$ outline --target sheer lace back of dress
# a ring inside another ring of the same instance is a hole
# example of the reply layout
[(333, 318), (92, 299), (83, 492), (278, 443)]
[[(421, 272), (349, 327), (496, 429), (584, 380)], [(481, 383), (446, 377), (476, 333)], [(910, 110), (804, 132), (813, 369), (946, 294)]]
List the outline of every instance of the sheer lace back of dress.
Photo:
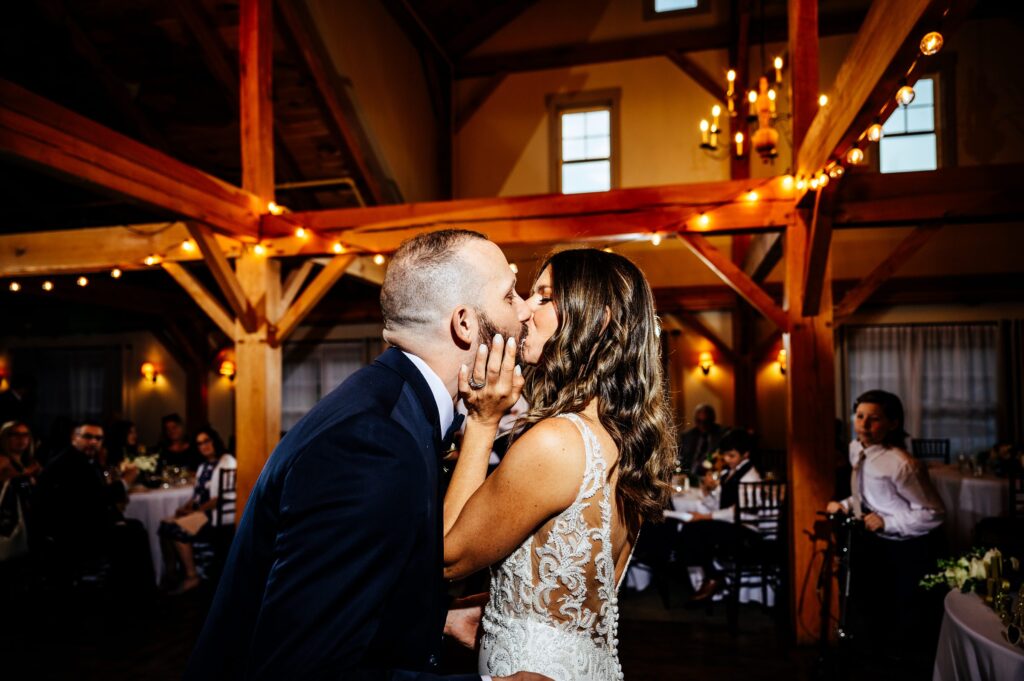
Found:
[[(574, 503), (543, 525), (506, 559), (493, 567), (490, 600), (484, 619), (484, 648), (495, 648), (495, 660), (502, 660), (518, 646), (514, 642), (525, 637), (516, 634), (518, 627), (526, 631), (526, 622), (547, 626), (573, 638), (589, 641), (585, 653), (576, 652), (578, 665), (581, 655), (598, 658), (589, 663), (591, 678), (620, 678), (617, 656), (617, 590), (611, 533), (614, 495), (598, 439), (581, 417), (574, 413), (558, 416), (574, 422), (585, 443), (586, 461), (582, 482)], [(528, 657), (540, 651), (518, 651)]]

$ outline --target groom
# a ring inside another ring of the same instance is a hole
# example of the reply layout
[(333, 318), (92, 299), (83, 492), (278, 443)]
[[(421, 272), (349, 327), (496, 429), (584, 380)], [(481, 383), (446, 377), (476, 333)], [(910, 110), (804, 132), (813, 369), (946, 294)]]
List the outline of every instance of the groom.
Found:
[[(211, 609), (186, 671), (185, 679), (435, 679), (446, 622), (447, 601), (442, 573), (442, 503), (438, 461), (455, 429), (453, 404), (461, 364), (472, 366), (478, 347), (498, 333), (520, 339), (531, 311), (515, 291), (515, 277), (499, 248), (480, 234), (456, 229), (423, 234), (403, 244), (389, 265), (381, 293), (385, 340), (393, 346), (326, 396), (283, 438), (269, 459), (247, 503)], [(481, 679), (476, 675), (449, 677), (461, 681)], [(543, 679), (537, 675), (520, 674), (510, 678)]]

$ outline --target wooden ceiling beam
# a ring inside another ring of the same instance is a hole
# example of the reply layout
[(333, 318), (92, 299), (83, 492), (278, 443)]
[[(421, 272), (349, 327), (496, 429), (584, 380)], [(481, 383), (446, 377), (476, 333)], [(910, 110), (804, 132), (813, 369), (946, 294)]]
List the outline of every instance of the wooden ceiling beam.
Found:
[(835, 307), (834, 318), (838, 321), (853, 314), (878, 288), (892, 277), (898, 269), (928, 242), (940, 228), (937, 224), (918, 227), (912, 232), (898, 245), (894, 251), (857, 285), (848, 291)]
[(69, 179), (190, 219), (203, 222), (223, 233), (242, 238), (252, 238), (258, 235), (259, 215), (265, 208), (256, 196), (72, 112), (7, 81), (0, 81), (0, 154), (19, 161), (26, 162)]
[[(918, 45), (925, 26), (935, 23), (948, 3), (931, 0), (874, 0), (831, 88), (829, 104), (816, 112), (796, 157), (796, 174), (808, 176), (820, 171), (837, 154), (842, 154), (875, 118), (884, 118), (895, 106), (894, 98), (898, 82), (911, 66), (919, 49)], [(954, 17), (947, 17), (942, 26), (947, 38), (954, 25), (952, 19), (964, 13), (973, 0), (955, 0)], [(911, 81), (917, 78), (918, 68), (912, 74)]]
[(325, 47), (303, 4), (284, 0), (276, 0), (275, 6), (284, 23), (283, 35), (290, 40), (291, 46), (301, 57), (306, 69), (314, 83), (333, 130), (349, 153), (358, 174), (365, 184), (374, 203), (401, 201), (397, 186), (385, 176), (382, 163), (374, 157), (374, 151), (367, 132), (362, 126), (345, 85), (338, 76)]
[(295, 329), (306, 316), (337, 282), (356, 258), (355, 254), (344, 254), (335, 256), (327, 266), (323, 268), (295, 301), (283, 313), (281, 317), (276, 323), (271, 325), (268, 341), (273, 347), (279, 347)]
[[(703, 67), (681, 50), (675, 49), (666, 53), (666, 57), (698, 85), (724, 106), (727, 101), (726, 89), (721, 85), (721, 79), (714, 77)], [(743, 99), (738, 96), (737, 101)]]
[[(530, 50), (466, 57), (457, 62), (455, 68), (457, 78), (485, 77), (504, 72), (510, 73), (576, 66), (588, 64), (662, 56), (673, 50), (688, 52), (730, 48), (735, 37), (728, 26), (703, 28), (588, 43), (561, 45)], [(863, 11), (846, 11), (821, 16), (819, 30), (821, 35), (836, 35), (855, 32), (863, 19)], [(751, 35), (764, 36), (765, 42), (778, 42), (787, 40), (788, 25), (785, 17), (768, 19), (763, 27), (755, 21), (751, 27)]]
[(240, 282), (214, 235), (209, 229), (197, 223), (189, 222), (187, 227), (190, 234), (197, 244), (210, 271), (233, 312), (246, 331), (253, 333), (258, 325), (256, 311), (243, 290)]
[(732, 364), (736, 364), (738, 359), (736, 354), (731, 347), (727, 344), (694, 313), (687, 310), (679, 310), (673, 313), (668, 313), (670, 317), (677, 319), (679, 323), (689, 328), (707, 340)]
[(175, 280), (206, 314), (222, 332), (230, 338), (234, 338), (234, 320), (213, 295), (179, 263), (164, 261), (160, 266)]
[(710, 244), (703, 236), (693, 233), (683, 233), (679, 236), (692, 252), (724, 282), (759, 312), (783, 331), (788, 331), (789, 323), (787, 315), (762, 288), (747, 276), (730, 258)]
[(490, 77), (457, 113), (454, 126), (454, 132), (459, 133), (465, 125), (507, 78), (507, 74), (501, 73)]
[(468, 53), (488, 39), (534, 4), (538, 0), (505, 0), (507, 1), (492, 4), (480, 15), (463, 25), (447, 43), (448, 53), (456, 57), (460, 57)]
[(807, 247), (807, 253), (803, 281), (804, 289), (802, 314), (806, 317), (818, 315), (821, 305), (822, 295), (825, 285), (825, 276), (829, 257), (832, 234), (832, 224), (836, 202), (836, 192), (840, 180), (835, 180), (816, 193), (815, 202)]
[(783, 242), (785, 232), (779, 232), (758, 234), (754, 236), (744, 257), (742, 269), (753, 280), (759, 284), (765, 280), (770, 273), (781, 260), (783, 253)]
[(280, 308), (286, 310), (292, 303), (314, 267), (314, 263), (312, 259), (307, 259), (297, 268), (291, 271), (283, 283), (280, 303)]

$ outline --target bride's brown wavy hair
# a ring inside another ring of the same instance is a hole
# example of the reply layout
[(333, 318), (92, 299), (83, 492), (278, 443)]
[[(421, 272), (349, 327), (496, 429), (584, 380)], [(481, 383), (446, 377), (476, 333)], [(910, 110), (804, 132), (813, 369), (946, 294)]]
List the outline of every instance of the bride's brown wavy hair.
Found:
[(524, 394), (531, 407), (517, 425), (526, 429), (542, 420), (563, 413), (579, 413), (596, 397), (600, 422), (618, 446), (616, 500), (623, 520), (634, 537), (642, 519), (659, 520), (670, 496), (669, 480), (676, 454), (675, 429), (666, 403), (661, 360), (660, 330), (651, 290), (641, 271), (629, 260), (619, 255), (594, 249), (575, 249), (550, 255), (538, 270), (538, 275), (550, 266), (552, 279), (552, 301), (559, 321), (556, 331), (545, 343), (538, 364), (527, 368)]

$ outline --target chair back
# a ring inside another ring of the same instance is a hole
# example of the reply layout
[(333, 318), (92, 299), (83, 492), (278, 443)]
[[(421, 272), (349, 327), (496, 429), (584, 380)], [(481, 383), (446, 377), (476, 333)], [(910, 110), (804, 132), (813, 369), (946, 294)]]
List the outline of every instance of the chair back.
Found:
[(236, 479), (237, 469), (233, 468), (222, 468), (219, 473), (219, 491), (216, 506), (216, 514), (214, 524), (218, 526), (224, 524), (224, 519), (229, 516), (233, 523), (236, 506)]
[(1009, 491), (1009, 516), (1012, 518), (1024, 518), (1024, 470), (1018, 465), (1012, 467), (1008, 477)]
[(918, 439), (916, 438), (911, 440), (912, 448), (912, 453), (915, 458), (926, 460), (938, 460), (948, 464), (950, 463), (950, 439)]
[(785, 482), (781, 480), (765, 480), (756, 482), (739, 482), (738, 501), (734, 509), (736, 523), (745, 525), (756, 531), (767, 539), (777, 539), (781, 531), (785, 507)]

